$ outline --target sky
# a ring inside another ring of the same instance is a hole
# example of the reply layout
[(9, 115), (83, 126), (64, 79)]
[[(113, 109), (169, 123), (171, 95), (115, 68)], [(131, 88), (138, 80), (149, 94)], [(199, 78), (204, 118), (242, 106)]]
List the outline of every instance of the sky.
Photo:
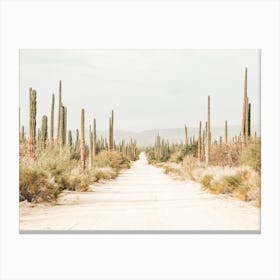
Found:
[(185, 123), (189, 127), (197, 127), (200, 121), (205, 122), (207, 118), (207, 96), (211, 95), (211, 126), (222, 126), (227, 119), (229, 125), (241, 125), (245, 67), (248, 67), (248, 96), (251, 103), (252, 117), (252, 125), (260, 125), (260, 50), (20, 50), (20, 115), (21, 125), (28, 126), (29, 104), (29, 88), (31, 87), (37, 91), (37, 122), (40, 127), (42, 115), (46, 114), (50, 120), (51, 104), (51, 95), (55, 93), (55, 127), (57, 122), (58, 90), (59, 80), (62, 80), (62, 104), (67, 107), (67, 128), (73, 130), (80, 127), (80, 109), (85, 108), (85, 122), (88, 127), (96, 117), (98, 130), (108, 130), (109, 116), (113, 108), (115, 116), (114, 125), (115, 129), (137, 132), (153, 129), (176, 128), (184, 127)]

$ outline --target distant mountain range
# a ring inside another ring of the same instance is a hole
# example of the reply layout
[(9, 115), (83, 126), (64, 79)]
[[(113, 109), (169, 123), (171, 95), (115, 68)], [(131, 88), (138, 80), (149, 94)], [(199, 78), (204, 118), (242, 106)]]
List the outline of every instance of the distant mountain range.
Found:
[[(171, 143), (179, 143), (185, 140), (185, 132), (184, 128), (171, 128), (169, 129), (161, 129), (145, 130), (140, 132), (136, 132), (121, 130), (114, 130), (114, 140), (118, 143), (123, 140), (127, 142), (131, 140), (131, 138), (136, 140), (138, 147), (142, 147), (153, 146), (155, 141), (155, 136), (160, 135), (164, 139), (169, 141)], [(224, 137), (224, 126), (211, 126), (211, 134), (212, 141), (217, 140), (219, 141), (220, 136)], [(240, 132), (240, 126), (237, 125), (233, 126), (228, 126), (228, 138), (230, 139), (235, 136), (238, 136)], [(198, 128), (188, 127), (188, 136), (197, 138), (198, 134)], [(97, 138), (103, 137), (108, 139), (109, 132), (107, 130), (97, 131)], [(254, 135), (255, 130), (260, 137), (260, 126), (252, 125), (251, 129), (252, 131), (252, 135)], [(72, 136), (74, 142), (76, 138), (76, 131), (72, 129)], [(89, 137), (89, 130), (85, 130), (85, 136), (87, 141)], [(53, 131), (57, 131), (56, 126)], [(25, 130), (28, 131), (28, 126)]]
[[(150, 146), (154, 144), (155, 138), (158, 134), (159, 135), (166, 140), (167, 140), (171, 143), (180, 143), (181, 141), (185, 142), (185, 133), (184, 128), (176, 128), (172, 129), (159, 129), (147, 130), (139, 132), (135, 132), (120, 130), (114, 130), (114, 138), (117, 143), (122, 140), (128, 141), (132, 138), (136, 140), (137, 146), (142, 147)], [(224, 137), (224, 127), (220, 126), (215, 126), (211, 128), (211, 136), (212, 140), (217, 139), (218, 141), (220, 136)], [(238, 136), (240, 132), (240, 126), (228, 126), (228, 138), (230, 139), (235, 136)], [(188, 128), (188, 136), (193, 138), (193, 134), (197, 139), (198, 132), (198, 128)], [(100, 138), (101, 136), (108, 139), (108, 131), (97, 131), (97, 137)], [(260, 127), (253, 124), (252, 128), (252, 135), (256, 131), (258, 136), (260, 133)], [(88, 135), (88, 130), (85, 134)]]

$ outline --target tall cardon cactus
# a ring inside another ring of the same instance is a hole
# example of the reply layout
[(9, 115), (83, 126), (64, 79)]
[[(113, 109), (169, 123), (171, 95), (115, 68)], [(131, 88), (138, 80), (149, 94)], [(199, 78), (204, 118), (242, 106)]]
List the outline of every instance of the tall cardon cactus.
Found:
[(36, 120), (37, 106), (37, 102), (36, 100), (37, 96), (36, 91), (31, 88), (29, 90), (29, 139), (28, 146), (29, 154), (32, 158), (33, 157), (35, 156), (36, 142)]
[(81, 119), (80, 136), (80, 147), (81, 159), (81, 163), (83, 171), (85, 171), (86, 167), (86, 158), (85, 141), (85, 137), (84, 120), (84, 109), (82, 109), (81, 112)]

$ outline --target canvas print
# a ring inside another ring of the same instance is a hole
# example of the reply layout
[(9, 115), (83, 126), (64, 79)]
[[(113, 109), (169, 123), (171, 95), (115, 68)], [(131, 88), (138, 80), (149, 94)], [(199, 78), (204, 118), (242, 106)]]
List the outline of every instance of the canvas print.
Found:
[(68, 233), (137, 232), (214, 232), (260, 232), (261, 188), (260, 73), (261, 50), (19, 50), (20, 73), (19, 150), (19, 227), (20, 233), (33, 233), (64, 232)]

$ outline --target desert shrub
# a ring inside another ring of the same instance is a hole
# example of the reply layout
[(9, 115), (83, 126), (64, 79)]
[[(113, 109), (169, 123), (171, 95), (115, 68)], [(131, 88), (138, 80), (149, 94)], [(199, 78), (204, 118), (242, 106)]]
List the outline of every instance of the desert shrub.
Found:
[(102, 179), (107, 180), (116, 178), (118, 173), (110, 167), (105, 167), (101, 168), (95, 168), (90, 171), (89, 170), (90, 174), (91, 182), (97, 182)]
[(239, 186), (241, 182), (238, 176), (225, 176), (218, 180), (214, 180), (210, 186), (210, 191), (216, 194), (220, 194), (233, 193), (234, 190)]
[(241, 161), (242, 163), (251, 167), (256, 171), (259, 172), (261, 171), (261, 144), (260, 140), (258, 140), (247, 145), (242, 153), (241, 157)]
[(73, 160), (79, 161), (80, 159), (80, 152), (78, 151), (73, 151), (72, 150), (70, 159)]
[[(130, 168), (130, 158), (126, 156), (123, 156), (122, 154), (121, 159), (121, 168), (125, 168), (126, 169)], [(134, 160), (134, 161), (138, 159), (139, 159), (139, 154), (137, 154), (135, 158), (131, 159)]]
[(261, 177), (259, 172), (252, 172), (249, 177), (248, 180), (249, 189), (247, 193), (247, 200), (256, 200), (257, 202), (257, 206), (261, 207), (260, 206), (261, 202)]
[(166, 174), (173, 173), (171, 174), (177, 175), (181, 175), (181, 176), (183, 175), (182, 172), (181, 166), (175, 163), (166, 163), (163, 165), (164, 173)]
[(147, 158), (149, 164), (153, 164), (163, 162), (167, 162), (169, 160), (170, 156), (170, 151), (168, 147), (162, 147), (160, 152), (156, 153), (158, 154), (156, 156), (155, 148), (147, 148), (145, 152), (146, 152)]
[(101, 151), (96, 157), (94, 161), (94, 165), (97, 167), (108, 167), (108, 166), (114, 169), (115, 170), (119, 171), (125, 162), (121, 155), (118, 151)]
[(54, 178), (46, 171), (41, 169), (36, 166), (32, 165), (26, 166), (20, 166), (19, 179), (19, 186), (20, 190), (19, 197), (20, 201), (26, 200), (29, 202), (36, 202), (45, 201), (49, 202), (56, 199), (60, 191), (58, 186), (55, 182)]
[(67, 174), (67, 185), (66, 189), (74, 191), (88, 191), (91, 189), (89, 188), (90, 182), (90, 174), (86, 172), (82, 172), (84, 171), (79, 167), (74, 167), (70, 172), (70, 174)]
[(250, 168), (248, 169), (237, 169), (233, 175), (225, 175), (218, 177), (214, 177), (214, 175), (208, 174), (204, 175), (201, 181), (200, 181), (202, 189), (204, 190), (206, 189), (215, 194), (232, 194), (242, 200), (247, 201), (256, 200), (258, 205), (260, 200), (260, 175), (256, 172)]
[(56, 199), (60, 192), (66, 189), (71, 190), (85, 191), (89, 190), (90, 177), (87, 173), (83, 173), (79, 167), (79, 163), (75, 160), (71, 159), (71, 152), (69, 147), (66, 147), (60, 152), (58, 147), (48, 147), (44, 152), (38, 153), (38, 158), (34, 160), (27, 157), (22, 157), (20, 161), (20, 200), (26, 200), (30, 202), (51, 201)]
[(241, 148), (241, 144), (239, 143), (230, 143), (232, 144), (222, 145), (216, 145), (218, 146), (213, 145), (210, 150), (210, 163), (211, 165), (222, 166), (238, 166), (240, 163)]
[(71, 160), (71, 151), (69, 147), (65, 147), (61, 152), (57, 146), (52, 149), (46, 150), (37, 160), (34, 164), (38, 165), (41, 169), (49, 171), (52, 177), (54, 177), (56, 183), (61, 190), (67, 189), (70, 184), (70, 178), (71, 170), (77, 166), (78, 162), (74, 160)]
[(145, 153), (147, 157), (148, 164), (152, 164), (156, 163), (156, 161), (154, 151), (153, 149), (149, 149), (147, 148), (145, 152)]
[(181, 152), (182, 151), (178, 150), (172, 153), (171, 154), (169, 158), (169, 161), (172, 162), (177, 163), (181, 160), (182, 160)]
[(59, 193), (66, 189), (73, 191), (86, 191), (90, 190), (90, 184), (98, 181), (102, 179), (112, 179), (116, 177), (121, 168), (130, 168), (130, 163), (129, 159), (123, 156), (118, 151), (103, 151), (98, 154), (94, 162), (94, 166), (89, 170), (83, 171), (79, 161), (75, 159), (78, 158), (69, 147), (65, 146), (61, 152), (57, 145), (53, 146), (49, 145), (46, 149), (38, 151), (35, 159), (30, 158), (24, 152), (26, 148), (25, 146), (21, 145), (20, 150), (21, 154), (20, 161), (20, 200), (27, 200), (31, 202), (47, 201), (51, 201), (56, 199)]
[(176, 162), (182, 162), (186, 156), (192, 157), (196, 157), (197, 155), (197, 143), (194, 143), (196, 144), (185, 146), (183, 146), (178, 149), (177, 154)]
[(241, 178), (238, 174), (234, 176), (226, 176), (223, 178), (226, 184), (229, 188), (234, 189), (238, 187), (240, 185), (241, 181)]
[(193, 156), (191, 156), (187, 155), (189, 156), (185, 156), (182, 163), (182, 169), (184, 174), (188, 177), (193, 180), (195, 179), (194, 174), (193, 172), (197, 165), (197, 159)]
[(165, 166), (164, 169), (164, 174), (168, 174), (174, 170), (169, 166)]
[(204, 175), (201, 181), (202, 188), (205, 189), (209, 189), (211, 187), (211, 183), (213, 180), (213, 176), (208, 174), (206, 175)]

